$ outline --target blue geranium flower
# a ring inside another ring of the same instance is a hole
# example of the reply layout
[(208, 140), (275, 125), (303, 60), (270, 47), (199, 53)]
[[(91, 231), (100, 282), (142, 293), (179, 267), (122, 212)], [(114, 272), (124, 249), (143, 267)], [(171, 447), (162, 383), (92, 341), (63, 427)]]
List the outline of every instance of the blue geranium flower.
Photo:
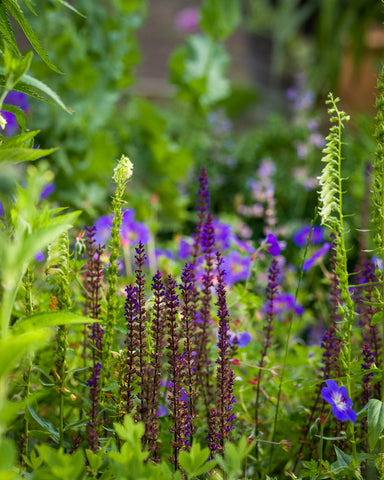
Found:
[(353, 423), (355, 422), (357, 415), (355, 411), (351, 408), (353, 404), (351, 400), (348, 395), (347, 389), (343, 386), (339, 388), (337, 383), (332, 380), (326, 380), (327, 387), (323, 387), (321, 391), (321, 395), (324, 400), (330, 404), (332, 408), (332, 412), (337, 419), (341, 421), (349, 420)]
[[(295, 245), (299, 247), (305, 247), (308, 237), (311, 231), (311, 226), (307, 225), (302, 228), (293, 234), (292, 240)], [(312, 231), (312, 234), (310, 240), (310, 244), (319, 244), (323, 242), (325, 238), (325, 232), (323, 227), (315, 226)]]
[(327, 242), (311, 256), (311, 257), (304, 261), (303, 267), (303, 271), (306, 272), (311, 269), (314, 265), (320, 261), (326, 253), (330, 250), (331, 246), (331, 244)]
[(280, 246), (277, 239), (275, 235), (271, 233), (269, 233), (266, 238), (262, 243), (263, 249), (269, 253), (273, 256), (278, 256), (280, 253)]

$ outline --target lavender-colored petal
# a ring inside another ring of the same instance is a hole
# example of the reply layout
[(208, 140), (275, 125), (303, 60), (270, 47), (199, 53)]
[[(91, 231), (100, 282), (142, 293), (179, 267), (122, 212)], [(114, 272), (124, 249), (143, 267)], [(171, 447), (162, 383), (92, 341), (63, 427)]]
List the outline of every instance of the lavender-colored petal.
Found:
[(49, 183), (45, 186), (40, 194), (40, 199), (44, 199), (51, 195), (55, 190), (56, 189), (55, 184), (51, 182), (52, 183)]

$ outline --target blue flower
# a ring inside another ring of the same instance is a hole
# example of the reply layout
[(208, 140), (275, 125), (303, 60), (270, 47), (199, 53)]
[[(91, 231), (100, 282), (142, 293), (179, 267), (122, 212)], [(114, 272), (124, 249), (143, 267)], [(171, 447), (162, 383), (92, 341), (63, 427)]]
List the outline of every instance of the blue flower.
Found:
[[(299, 247), (305, 247), (306, 245), (307, 239), (311, 231), (311, 227), (312, 226), (308, 225), (303, 227), (292, 235), (292, 240), (295, 245)], [(310, 240), (310, 244), (321, 244), (324, 240), (324, 227), (314, 226), (312, 232)]]
[(273, 256), (278, 256), (280, 253), (280, 246), (277, 239), (275, 235), (271, 233), (269, 233), (263, 243), (264, 250), (271, 254)]
[(315, 252), (311, 257), (304, 261), (303, 267), (303, 271), (306, 272), (312, 268), (317, 262), (321, 260), (324, 255), (326, 254), (331, 247), (331, 243), (325, 243), (321, 248), (316, 251)]
[(245, 332), (239, 332), (235, 333), (233, 332), (229, 332), (229, 342), (232, 346), (235, 341), (238, 348), (246, 348), (251, 341), (252, 340), (252, 336), (249, 332), (243, 331)]
[(351, 400), (348, 395), (347, 389), (343, 386), (339, 388), (336, 382), (332, 380), (326, 380), (327, 387), (322, 387), (321, 394), (322, 398), (332, 406), (332, 412), (337, 419), (341, 421), (349, 420), (353, 423), (355, 422), (357, 415), (355, 411), (351, 408), (353, 404)]

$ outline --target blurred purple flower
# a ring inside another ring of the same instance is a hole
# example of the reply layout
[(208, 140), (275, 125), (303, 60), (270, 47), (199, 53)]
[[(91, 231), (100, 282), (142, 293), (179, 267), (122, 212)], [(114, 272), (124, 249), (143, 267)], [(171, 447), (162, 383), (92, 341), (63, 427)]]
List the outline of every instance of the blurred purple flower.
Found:
[[(309, 235), (312, 227), (309, 225), (303, 227), (292, 235), (292, 240), (295, 245), (299, 247), (305, 247), (306, 245), (307, 239)], [(325, 232), (323, 227), (315, 226), (313, 229), (312, 234), (310, 240), (310, 244), (319, 244), (323, 242), (325, 238)]]
[(4, 216), (5, 214), (4, 208), (2, 203), (0, 200), (0, 216)]
[(263, 242), (262, 244), (264, 248), (262, 248), (273, 256), (278, 256), (280, 253), (280, 247), (277, 239), (275, 235), (271, 233), (269, 233), (266, 238)]
[(10, 91), (7, 95), (4, 100), (4, 104), (9, 105), (17, 106), (25, 112), (28, 110), (29, 106), (28, 98), (26, 94), (21, 92), (14, 91)]
[(355, 411), (351, 408), (353, 404), (351, 400), (348, 395), (347, 389), (343, 386), (339, 388), (337, 383), (332, 380), (326, 380), (327, 387), (322, 387), (321, 394), (322, 398), (332, 406), (332, 412), (337, 419), (341, 421), (349, 420), (353, 423), (355, 422), (357, 415)]
[(106, 244), (107, 241), (110, 237), (112, 225), (112, 215), (105, 215), (98, 218), (95, 223), (95, 229), (96, 229), (94, 238), (96, 243), (101, 245)]
[(198, 8), (192, 7), (188, 7), (190, 8), (185, 8), (178, 13), (175, 19), (175, 24), (178, 29), (183, 33), (188, 34), (195, 33), (199, 31), (199, 12)]
[[(121, 226), (120, 229), (121, 241), (123, 245), (134, 245), (140, 242), (144, 243), (148, 243), (150, 233), (149, 229), (145, 223), (135, 221), (134, 216), (135, 212), (131, 209), (126, 209), (123, 213)], [(112, 225), (112, 215), (106, 215), (98, 218), (95, 223), (96, 232), (95, 235), (95, 240), (97, 244), (105, 244), (110, 237)]]
[(235, 332), (229, 332), (230, 335), (229, 342), (232, 345), (236, 340), (236, 344), (238, 348), (244, 348), (248, 346), (252, 339), (251, 333), (247, 332), (239, 332), (233, 333)]
[(34, 255), (34, 259), (38, 261), (39, 262), (45, 261), (44, 260), (44, 254), (40, 251), (39, 251)]
[(231, 240), (233, 236), (231, 226), (228, 224), (223, 223), (217, 220), (213, 220), (212, 225), (213, 223), (216, 245), (217, 250), (224, 250), (230, 247)]
[(157, 417), (162, 417), (167, 415), (168, 413), (168, 409), (164, 406), (159, 406), (157, 410)]
[(228, 285), (232, 285), (237, 282), (248, 278), (251, 264), (251, 257), (248, 255), (243, 257), (238, 251), (232, 251), (224, 257), (224, 269), (227, 275), (226, 281)]
[(294, 313), (297, 315), (301, 315), (304, 313), (304, 309), (301, 304), (297, 302), (295, 303), (295, 296), (290, 293), (281, 293), (276, 296), (274, 303), (275, 312), (279, 315), (292, 311), (294, 308)]
[(322, 259), (324, 255), (328, 252), (331, 247), (331, 244), (327, 242), (311, 256), (311, 257), (304, 261), (303, 267), (303, 271), (306, 272), (311, 269), (314, 265)]
[(54, 183), (48, 183), (43, 189), (40, 195), (40, 199), (44, 199), (51, 195), (55, 190), (56, 188)]
[(185, 238), (181, 238), (179, 242), (178, 256), (181, 260), (185, 260), (189, 258), (191, 254), (192, 250), (192, 246), (191, 245)]

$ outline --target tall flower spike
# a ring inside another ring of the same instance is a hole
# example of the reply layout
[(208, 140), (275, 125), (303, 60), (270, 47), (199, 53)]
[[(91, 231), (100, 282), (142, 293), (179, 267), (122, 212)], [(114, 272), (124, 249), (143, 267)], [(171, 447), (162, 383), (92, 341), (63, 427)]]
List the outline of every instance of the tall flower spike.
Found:
[(163, 353), (165, 345), (165, 329), (166, 325), (165, 314), (165, 289), (161, 274), (159, 271), (154, 275), (151, 288), (154, 296), (154, 303), (152, 311), (152, 324), (151, 328), (152, 350), (150, 354), (150, 364), (148, 368), (148, 388), (149, 392), (148, 399), (148, 412), (145, 421), (145, 432), (142, 443), (146, 443), (152, 459), (156, 462), (161, 460), (158, 453), (160, 447), (157, 441), (159, 433), (158, 417), (157, 413), (159, 405), (160, 389), (160, 383), (162, 371), (162, 365)]
[(179, 469), (178, 457), (179, 453), (185, 446), (185, 442), (188, 431), (187, 418), (185, 404), (182, 400), (182, 379), (184, 375), (184, 364), (182, 356), (179, 350), (179, 339), (177, 330), (179, 299), (176, 293), (176, 283), (170, 274), (167, 279), (166, 290), (166, 316), (168, 328), (168, 366), (169, 378), (170, 412), (172, 420), (172, 424), (169, 429), (173, 436), (171, 443), (173, 451), (170, 461), (174, 464), (175, 470)]
[(214, 272), (214, 261), (213, 252), (215, 241), (214, 229), (212, 223), (212, 215), (208, 213), (206, 222), (203, 227), (202, 242), (202, 248), (205, 254), (205, 263), (204, 272), (202, 278), (202, 289), (200, 297), (201, 303), (199, 328), (195, 334), (196, 352), (196, 376), (199, 382), (197, 386), (202, 396), (206, 411), (207, 421), (208, 421), (210, 406), (213, 394), (212, 389), (211, 378), (212, 362), (209, 355), (210, 335), (212, 289)]
[(124, 202), (123, 198), (128, 179), (132, 174), (132, 165), (128, 158), (123, 155), (115, 168), (113, 178), (117, 185), (112, 201), (113, 219), (111, 231), (110, 250), (110, 261), (107, 274), (108, 288), (106, 296), (107, 304), (107, 308), (102, 359), (102, 367), (100, 379), (102, 388), (107, 386), (108, 376), (111, 382), (110, 372), (113, 371), (111, 364), (111, 350), (113, 338), (114, 327), (116, 323), (117, 310), (118, 306), (117, 289), (118, 259), (120, 251), (120, 229), (122, 221), (122, 206)]
[(141, 421), (145, 421), (146, 414), (148, 406), (147, 403), (147, 398), (148, 392), (146, 375), (147, 369), (147, 344), (146, 321), (145, 296), (145, 283), (146, 285), (145, 275), (143, 269), (146, 259), (143, 243), (142, 245), (141, 241), (136, 249), (136, 254), (135, 258), (136, 262), (136, 277), (137, 301), (137, 330), (138, 352), (137, 356), (138, 360), (137, 370), (139, 379), (139, 383), (140, 389), (138, 395), (141, 402), (140, 415), (139, 417)]
[(137, 288), (133, 285), (128, 285), (125, 290), (126, 294), (126, 298), (124, 308), (124, 314), (126, 322), (127, 331), (125, 341), (125, 351), (123, 357), (123, 361), (122, 370), (123, 368), (122, 381), (120, 387), (120, 407), (119, 409), (121, 413), (130, 413), (133, 408), (133, 394), (135, 387), (135, 383), (137, 376), (137, 370), (136, 366), (138, 349), (137, 326), (138, 303), (137, 300)]
[[(222, 267), (223, 260), (219, 251), (216, 255), (217, 261), (218, 280), (217, 291), (217, 301), (219, 324), (218, 341), (217, 346), (218, 350), (217, 369), (217, 378), (216, 400), (217, 406), (214, 412), (211, 412), (210, 419), (210, 429), (213, 430), (216, 423), (216, 431), (210, 443), (215, 444), (215, 450), (211, 451), (212, 455), (215, 451), (221, 455), (224, 455), (224, 444), (229, 438), (230, 433), (233, 428), (233, 424), (234, 416), (232, 411), (235, 398), (233, 394), (234, 378), (234, 372), (230, 365), (230, 355), (229, 314), (226, 301), (225, 283), (224, 278), (225, 273)], [(212, 420), (216, 418), (216, 422)], [(211, 437), (213, 432), (210, 432)]]
[(340, 172), (341, 163), (342, 159), (341, 154), (341, 132), (345, 122), (351, 118), (337, 108), (338, 98), (334, 98), (331, 92), (326, 103), (330, 106), (328, 112), (331, 116), (330, 121), (334, 124), (330, 129), (330, 133), (326, 138), (327, 143), (323, 151), (324, 155), (322, 159), (325, 165), (321, 175), (318, 179), (321, 187), (319, 194), (321, 207), (320, 206), (321, 223), (327, 226), (333, 231), (339, 226), (338, 221), (342, 216), (341, 210), (342, 204), (342, 188)]
[[(266, 314), (266, 324), (263, 329), (265, 333), (265, 337), (262, 345), (261, 356), (258, 367), (258, 373), (256, 381), (255, 417), (255, 429), (258, 434), (259, 412), (260, 401), (261, 381), (265, 358), (267, 354), (268, 350), (271, 346), (272, 332), (274, 328), (273, 325), (273, 321), (276, 315), (274, 304), (277, 295), (280, 272), (277, 260), (273, 258), (271, 266), (269, 270), (268, 279), (268, 283), (266, 291), (267, 295)], [(257, 458), (258, 455), (258, 449), (256, 445), (255, 452)]]
[(194, 433), (193, 422), (196, 415), (195, 409), (196, 395), (196, 370), (194, 344), (193, 340), (194, 328), (196, 321), (196, 312), (195, 305), (193, 301), (194, 291), (194, 265), (186, 263), (181, 277), (182, 283), (180, 286), (182, 301), (181, 317), (184, 339), (184, 346), (185, 374), (185, 380), (186, 392), (188, 399), (188, 412), (192, 434)]
[(193, 239), (194, 240), (192, 250), (192, 263), (195, 264), (200, 253), (203, 230), (203, 226), (206, 220), (206, 215), (209, 210), (210, 206), (210, 195), (208, 187), (208, 181), (206, 169), (204, 165), (201, 170), (201, 174), (199, 180), (200, 186), (197, 194), (196, 209), (198, 214), (198, 218)]

